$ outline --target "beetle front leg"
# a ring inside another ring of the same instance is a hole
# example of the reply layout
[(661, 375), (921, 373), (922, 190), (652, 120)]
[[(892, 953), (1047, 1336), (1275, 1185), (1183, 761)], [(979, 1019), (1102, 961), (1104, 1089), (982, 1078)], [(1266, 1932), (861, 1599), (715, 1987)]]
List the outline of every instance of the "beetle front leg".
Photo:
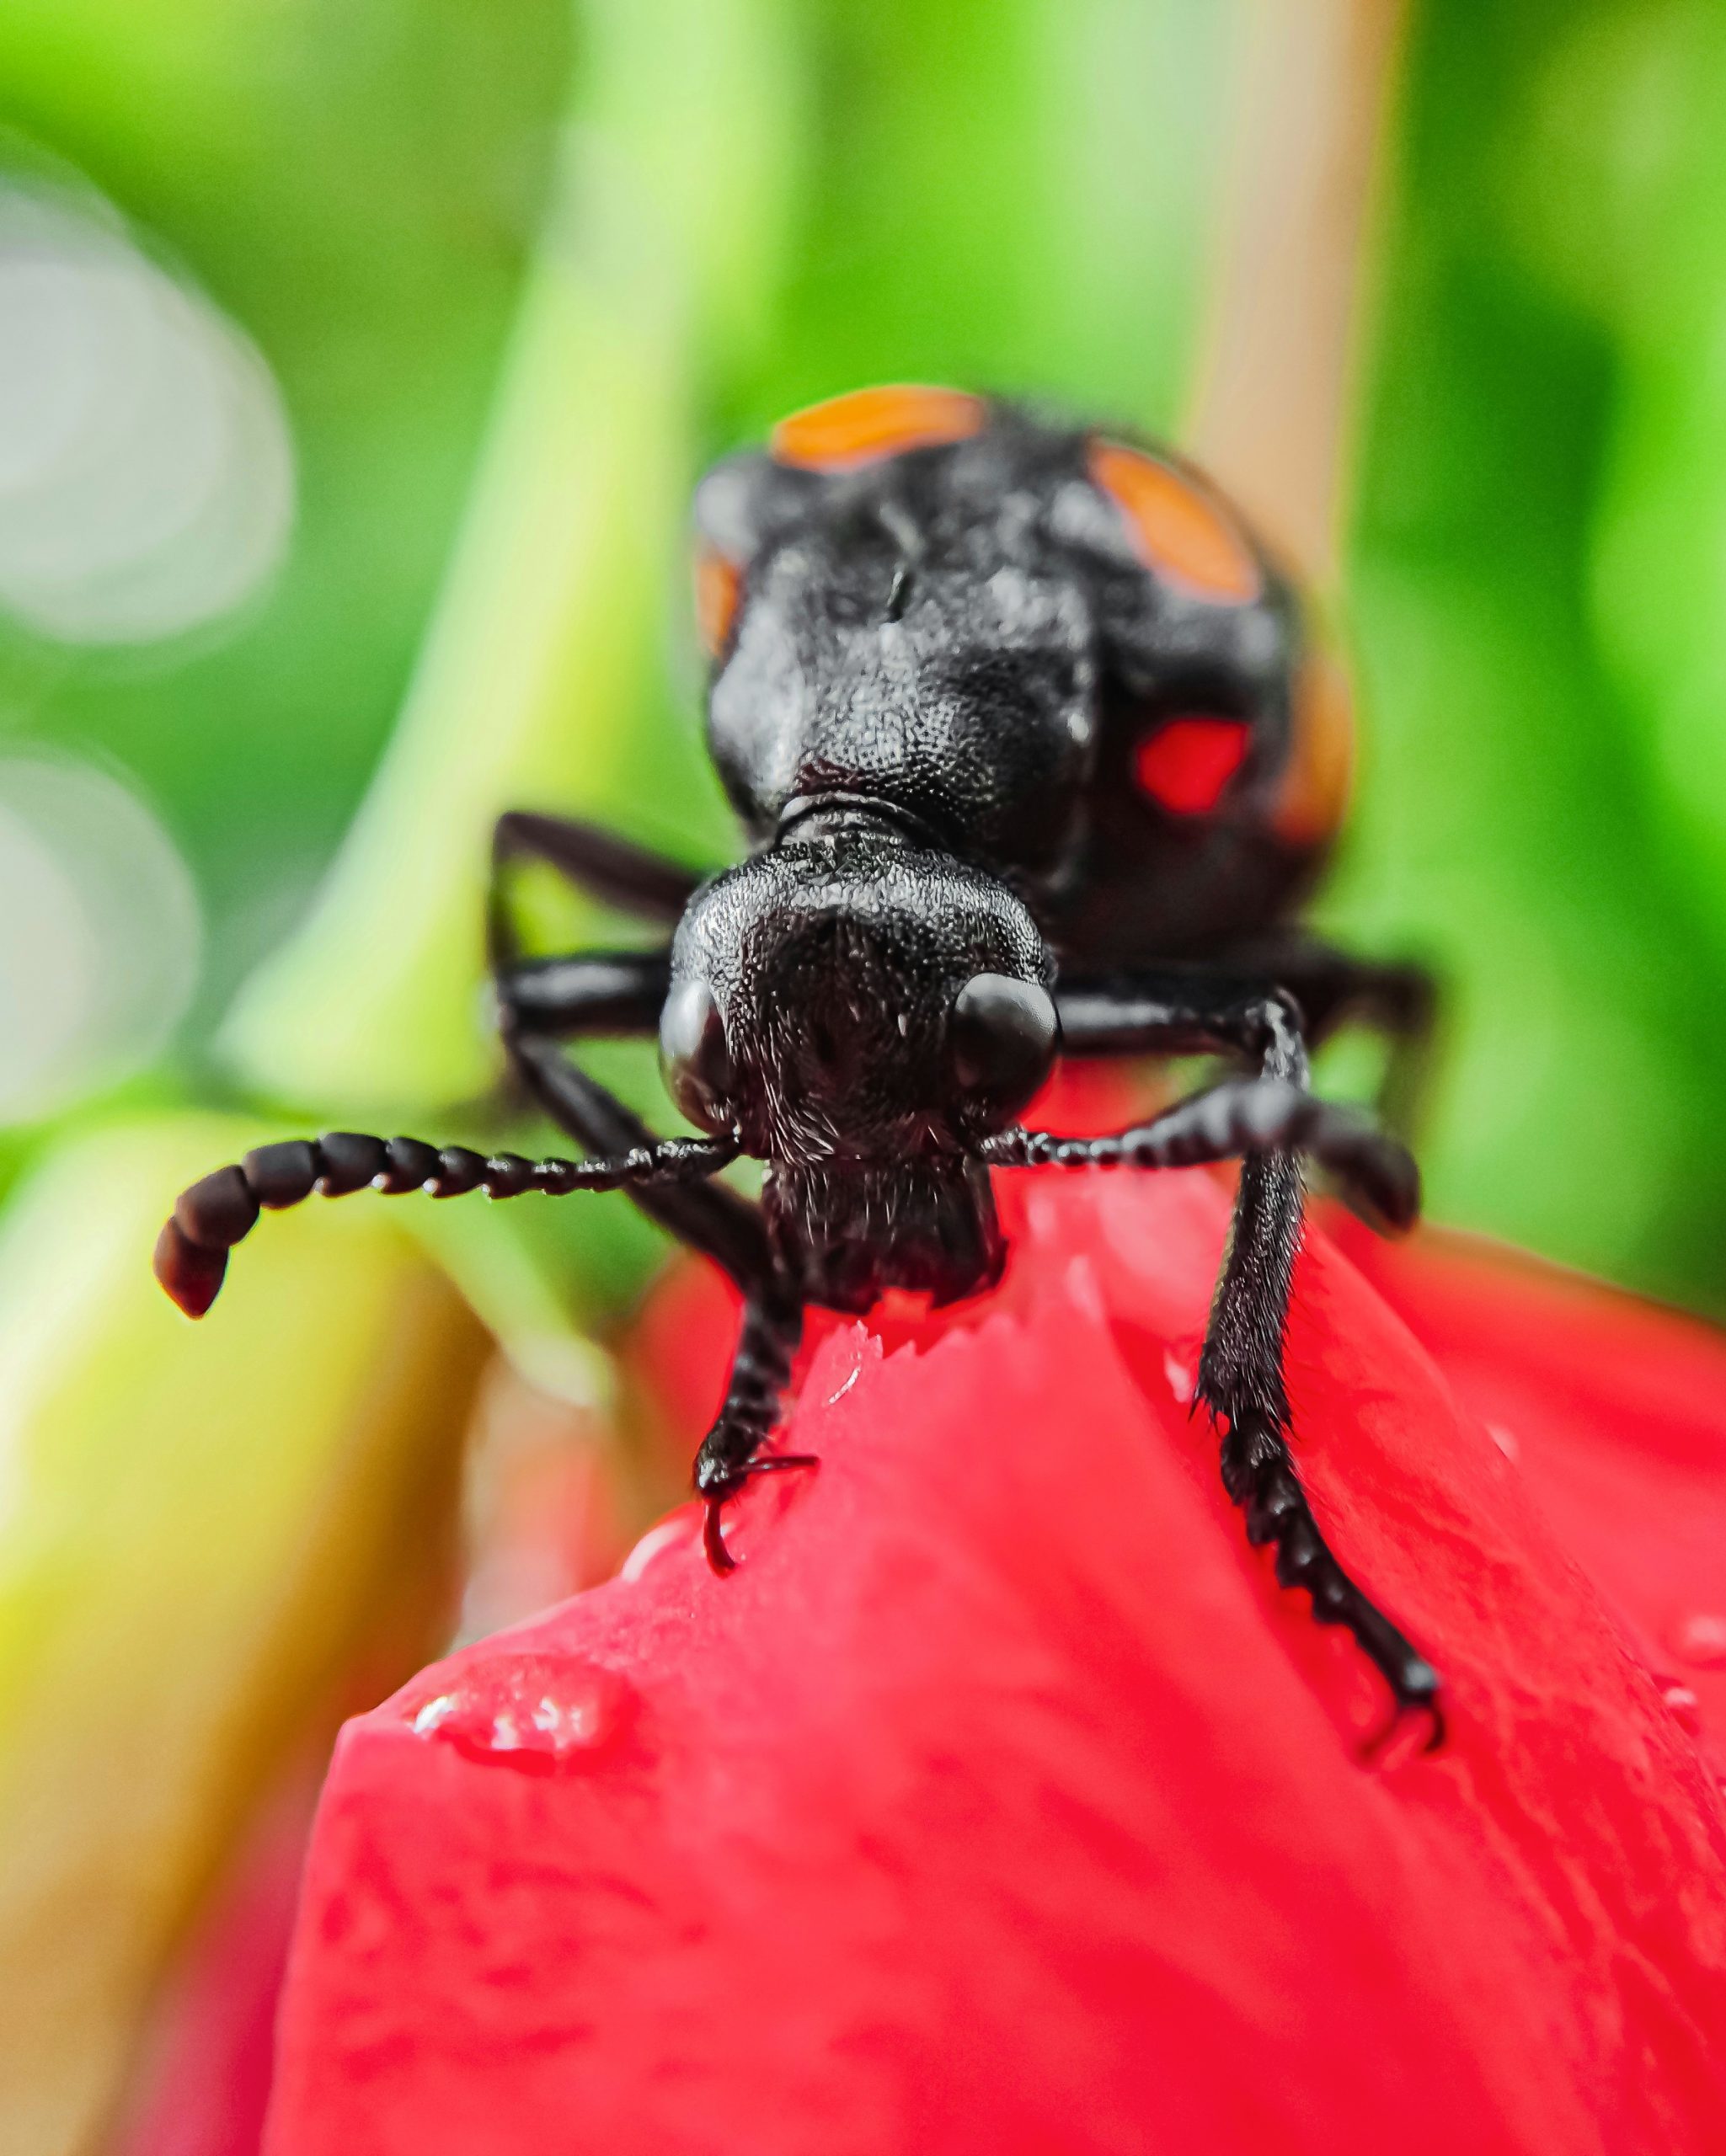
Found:
[(1273, 1543), (1279, 1583), (1307, 1589), (1317, 1622), (1344, 1625), (1385, 1678), (1399, 1710), (1422, 1709), (1431, 1714), (1435, 1745), (1442, 1735), (1436, 1671), (1343, 1570), (1318, 1528), (1296, 1470), (1288, 1440), (1290, 1422), (1285, 1375), (1286, 1320), (1302, 1223), (1302, 1190), (1299, 1161), (1287, 1151), (1251, 1155), (1242, 1164), (1228, 1251), (1201, 1355), (1196, 1396), (1221, 1433), (1221, 1470), (1227, 1493), (1243, 1511), (1248, 1539), (1256, 1545)]
[[(805, 1455), (756, 1456), (772, 1428), (802, 1331), (802, 1300), (783, 1285), (758, 1205), (716, 1183), (687, 1182), (630, 1193), (648, 1216), (721, 1267), (745, 1294), (745, 1317), (724, 1406), (696, 1458), (695, 1486), (704, 1504), (704, 1541), (709, 1561), (717, 1573), (735, 1568), (722, 1534), (722, 1506), (756, 1472), (815, 1464)], [(647, 1032), (658, 1022), (667, 971), (665, 956), (618, 953), (516, 963), (499, 971), (497, 985), (507, 1052), (529, 1091), (561, 1129), (584, 1145), (601, 1151), (653, 1143), (652, 1134), (626, 1105), (561, 1052), (557, 1037), (590, 1032)]]
[(1434, 976), (1417, 963), (1360, 959), (1302, 933), (1231, 949), (1214, 962), (1066, 981), (1056, 990), (1064, 1054), (1085, 1056), (1222, 1049), (1258, 1056), (1253, 1015), (1274, 1000), (1292, 1000), (1301, 1014), (1303, 1038), (1315, 1049), (1346, 1024), (1360, 1024), (1383, 1036), (1390, 1049), (1376, 1105), (1381, 1122), (1404, 1136), (1416, 1123), (1430, 1062), (1440, 996)]
[(760, 1453), (773, 1428), (803, 1329), (803, 1305), (789, 1294), (769, 1292), (751, 1296), (747, 1302), (724, 1404), (695, 1459), (694, 1486), (703, 1502), (703, 1538), (709, 1564), (720, 1575), (736, 1568), (723, 1534), (723, 1506), (754, 1474), (816, 1465), (814, 1455)]
[(1229, 1246), (1201, 1356), (1196, 1396), (1221, 1433), (1221, 1476), (1255, 1545), (1274, 1544), (1279, 1582), (1307, 1588), (1318, 1622), (1344, 1624), (1387, 1681), (1399, 1710), (1419, 1708), (1431, 1714), (1435, 1743), (1441, 1731), (1436, 1672), (1343, 1571), (1319, 1530), (1294, 1465), (1285, 1374), (1286, 1322), (1304, 1218), (1299, 1151), (1307, 1150), (1343, 1180), (1354, 1200), (1393, 1225), (1408, 1226), (1418, 1209), (1419, 1177), (1407, 1150), (1356, 1111), (1315, 1101), (1307, 1091), (1307, 1062), (1298, 1011), (1285, 995), (1212, 1004), (1157, 996), (1142, 988), (1112, 996), (1107, 990), (1074, 991), (1063, 1011), (1093, 1054), (1150, 1046), (1168, 1054), (1220, 1046), (1257, 1055), (1261, 1074), (1252, 1081), (1226, 1082), (1125, 1132), (1097, 1139), (1063, 1139), (1049, 1134), (1012, 1129), (982, 1142), (981, 1156), (998, 1166), (1187, 1166), (1243, 1155)]

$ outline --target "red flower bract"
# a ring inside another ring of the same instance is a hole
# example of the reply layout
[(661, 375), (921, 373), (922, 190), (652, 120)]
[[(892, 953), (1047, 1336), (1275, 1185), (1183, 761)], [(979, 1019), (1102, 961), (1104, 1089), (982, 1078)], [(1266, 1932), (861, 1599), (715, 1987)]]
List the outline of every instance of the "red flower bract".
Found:
[[(1690, 1694), (1654, 1653), (1662, 1626), (1707, 1658), (1726, 1509), (1726, 1348), (1696, 1327), (1557, 1276), (1423, 1246), (1373, 1264), (1467, 1380), (1457, 1390), (1379, 1292), (1316, 1230), (1301, 1257), (1290, 1347), (1296, 1454), (1341, 1560), (1444, 1671), (1451, 1738), (1435, 1756), (1406, 1740), (1368, 1767), (1360, 1739), (1387, 1711), (1381, 1685), (1349, 1643), (1276, 1587), (1217, 1484), (1215, 1436), (1187, 1405), (1227, 1202), (1209, 1177), (1040, 1174), (1007, 1185), (1013, 1262), (994, 1296), (892, 1333), (835, 1326), (811, 1350), (783, 1444), (820, 1455), (819, 1473), (766, 1478), (735, 1509), (735, 1577), (710, 1576), (689, 1513), (651, 1534), (617, 1581), (452, 1658), (345, 1733), (316, 1831), (281, 2030), (272, 2156), (491, 2156), (491, 2152), (1118, 2152), (1715, 2151), (1726, 2145), (1726, 1814)], [(1603, 1508), (1548, 1507), (1572, 1444)], [(1635, 1450), (1646, 1442), (1660, 1502), (1637, 1502)]]

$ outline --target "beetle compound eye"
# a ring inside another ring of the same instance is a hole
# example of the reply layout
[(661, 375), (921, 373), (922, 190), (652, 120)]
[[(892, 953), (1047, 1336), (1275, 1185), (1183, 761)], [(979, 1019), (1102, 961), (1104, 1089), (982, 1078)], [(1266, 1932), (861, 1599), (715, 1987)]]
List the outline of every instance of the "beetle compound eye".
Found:
[(697, 1125), (715, 1133), (729, 1130), (733, 1120), (729, 1103), (735, 1077), (720, 1011), (705, 983), (691, 979), (673, 989), (663, 1009), (660, 1038), (660, 1064), (667, 1091), (681, 1113)]
[(949, 389), (910, 386), (888, 386), (855, 391), (796, 413), (779, 423), (772, 437), (772, 453), (781, 464), (826, 472), (846, 471), (903, 451), (962, 440), (981, 432), (987, 419), (987, 406), (981, 398)]
[(1050, 1074), (1058, 1044), (1059, 1024), (1052, 999), (1039, 985), (986, 972), (972, 977), (959, 992), (948, 1017), (947, 1053), (949, 1070), (961, 1092), (1001, 1113), (1012, 1113), (1029, 1102)]

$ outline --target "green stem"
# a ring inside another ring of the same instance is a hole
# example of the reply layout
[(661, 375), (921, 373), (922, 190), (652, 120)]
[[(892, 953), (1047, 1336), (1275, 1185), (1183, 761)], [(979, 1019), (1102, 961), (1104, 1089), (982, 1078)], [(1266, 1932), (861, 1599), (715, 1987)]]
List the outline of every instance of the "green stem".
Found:
[(586, 52), (557, 197), (532, 270), (474, 495), (397, 733), (310, 918), (243, 989), (225, 1029), (224, 1050), (243, 1078), (275, 1097), (342, 1113), (458, 1097), (484, 1086), (494, 1065), (478, 1004), (486, 846), (490, 819), (508, 804), (579, 808), (688, 843), (717, 824), (718, 800), (665, 690), (663, 620), (703, 410), (746, 350), (778, 275), (788, 186), (800, 152), (794, 61), (779, 0), (601, 0), (581, 13)]

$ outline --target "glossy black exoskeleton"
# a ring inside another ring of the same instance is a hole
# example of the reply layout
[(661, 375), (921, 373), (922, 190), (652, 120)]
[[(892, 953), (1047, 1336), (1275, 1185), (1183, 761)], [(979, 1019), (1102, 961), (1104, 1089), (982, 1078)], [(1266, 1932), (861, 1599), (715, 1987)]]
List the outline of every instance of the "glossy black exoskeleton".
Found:
[[(1435, 1673), (1336, 1563), (1303, 1497), (1289, 1448), (1283, 1339), (1302, 1214), (1302, 1153), (1381, 1223), (1405, 1225), (1419, 1202), (1413, 1162), (1369, 1117), (1310, 1096), (1307, 1049), (1348, 1016), (1417, 1047), (1429, 1017), (1429, 985), (1416, 969), (1359, 963), (1290, 926), (1341, 820), (1349, 762), (1346, 705), (1291, 588), (1235, 513), (1168, 454), (948, 390), (862, 391), (785, 421), (767, 451), (733, 457), (709, 475), (697, 495), (697, 603), (712, 662), (708, 744), (751, 845), (740, 864), (707, 880), (590, 827), (522, 812), (500, 820), (495, 862), (537, 857), (603, 900), (675, 929), (666, 949), (523, 959), (494, 880), (492, 938), (504, 1038), (520, 1078), (589, 1158), (542, 1161), (344, 1134), (262, 1148), (185, 1193), (158, 1247), (158, 1274), (184, 1310), (201, 1315), (259, 1209), (361, 1188), (494, 1195), (615, 1187), (737, 1281), (746, 1308), (726, 1401), (695, 1463), (713, 1564), (729, 1570), (721, 1508), (753, 1473), (800, 1463), (766, 1450), (810, 1304), (860, 1313), (892, 1286), (948, 1301), (989, 1287), (1004, 1262), (989, 1171), (1023, 1166), (1179, 1165), (1242, 1157), (1233, 1230), (1201, 1360), (1197, 1393), (1221, 1430), (1222, 1474), (1253, 1541), (1275, 1545), (1279, 1579), (1308, 1589), (1317, 1617), (1348, 1626), (1404, 1705), (1435, 1710)], [(1064, 1140), (1017, 1123), (1058, 1056), (1221, 1054), (1244, 1070), (1114, 1137)], [(669, 1092), (703, 1137), (661, 1140), (563, 1054), (563, 1039), (656, 1033)], [(759, 1205), (711, 1179), (742, 1152), (767, 1163)]]

